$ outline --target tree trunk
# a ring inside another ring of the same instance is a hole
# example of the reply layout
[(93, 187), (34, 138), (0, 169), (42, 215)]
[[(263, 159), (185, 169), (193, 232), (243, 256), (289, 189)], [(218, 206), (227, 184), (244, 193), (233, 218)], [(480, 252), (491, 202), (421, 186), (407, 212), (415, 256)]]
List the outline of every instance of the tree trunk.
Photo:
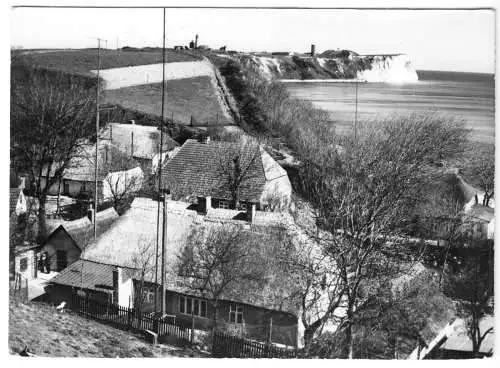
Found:
[(57, 201), (57, 205), (56, 214), (59, 214), (60, 210), (60, 192), (61, 182), (61, 178), (58, 183), (58, 190)]
[(352, 324), (353, 310), (352, 306), (349, 306), (347, 312), (347, 320), (345, 330), (345, 338), (346, 343), (345, 347), (344, 356), (348, 359), (353, 359), (353, 342)]
[(47, 195), (43, 194), (38, 196), (39, 205), (38, 212), (38, 227), (37, 240), (39, 243), (43, 242), (46, 238), (47, 234), (46, 225), (46, 196)]

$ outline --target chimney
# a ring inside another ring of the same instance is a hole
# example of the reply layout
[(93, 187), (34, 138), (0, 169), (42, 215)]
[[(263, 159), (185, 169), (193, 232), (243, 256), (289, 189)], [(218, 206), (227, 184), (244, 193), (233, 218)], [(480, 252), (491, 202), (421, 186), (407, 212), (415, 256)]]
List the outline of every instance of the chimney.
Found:
[(95, 218), (95, 212), (93, 208), (91, 206), (87, 212), (88, 216), (88, 217), (92, 224), (93, 222), (94, 224)]
[(122, 270), (119, 266), (112, 271), (113, 273), (112, 277), (113, 283), (113, 301), (111, 301), (115, 304), (119, 304), (120, 291), (120, 287), (122, 282)]
[(131, 132), (131, 157), (133, 156), (134, 150), (134, 134), (135, 133)]
[(17, 188), (21, 189), (24, 189), (25, 187), (25, 179), (27, 179), (23, 176), (19, 178), (20, 180), (19, 187)]
[(211, 209), (212, 208), (211, 201), (211, 196), (208, 196), (204, 197), (198, 197), (199, 211), (204, 214), (207, 214), (210, 208)]
[(196, 34), (195, 39), (195, 49), (198, 48), (198, 34)]
[(313, 44), (311, 44), (311, 56), (315, 56), (315, 45)]
[(255, 219), (256, 210), (256, 206), (257, 205), (248, 203), (247, 206), (247, 218), (248, 222), (253, 223)]

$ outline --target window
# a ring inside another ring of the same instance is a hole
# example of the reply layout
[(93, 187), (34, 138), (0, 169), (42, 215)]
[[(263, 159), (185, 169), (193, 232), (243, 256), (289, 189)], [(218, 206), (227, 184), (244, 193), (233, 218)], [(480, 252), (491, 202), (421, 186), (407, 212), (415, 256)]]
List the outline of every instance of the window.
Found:
[(63, 185), (63, 192), (65, 195), (69, 195), (70, 191), (70, 187), (69, 182), (70, 181), (64, 180)]
[(82, 182), (81, 187), (81, 189), (79, 189), (83, 192), (86, 192), (87, 190), (86, 183), (84, 182)]
[(245, 203), (239, 203), (238, 208), (238, 210), (243, 211), (247, 211), (247, 204)]
[(229, 320), (231, 323), (235, 323), (242, 324), (243, 322), (243, 307), (239, 305), (235, 304), (230, 304)]
[(225, 209), (229, 209), (229, 202), (224, 200), (220, 200), (218, 203), (218, 208)]
[(193, 314), (193, 315), (206, 318), (207, 316), (207, 301), (205, 300), (194, 298), (181, 296), (179, 299), (179, 311), (180, 313), (189, 315)]
[(23, 272), (27, 270), (28, 264), (28, 259), (29, 258), (25, 257), (21, 259), (20, 260), (20, 272)]

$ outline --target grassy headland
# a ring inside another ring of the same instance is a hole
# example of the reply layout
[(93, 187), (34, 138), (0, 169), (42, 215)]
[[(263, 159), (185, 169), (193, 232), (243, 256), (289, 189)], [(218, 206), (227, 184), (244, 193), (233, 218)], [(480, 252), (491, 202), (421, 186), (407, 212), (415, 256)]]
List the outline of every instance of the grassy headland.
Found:
[[(97, 49), (92, 49), (45, 50), (41, 50), (31, 51), (27, 50), (17, 51), (18, 55), (22, 53), (23, 58), (29, 63), (45, 68), (75, 74), (94, 75), (89, 71), (97, 69)], [(133, 66), (162, 63), (162, 53), (161, 49), (153, 49), (149, 50), (133, 49), (129, 50), (125, 49), (115, 50), (101, 49), (101, 69), (106, 69)], [(179, 51), (167, 50), (166, 55), (167, 62), (198, 61), (198, 57)]]

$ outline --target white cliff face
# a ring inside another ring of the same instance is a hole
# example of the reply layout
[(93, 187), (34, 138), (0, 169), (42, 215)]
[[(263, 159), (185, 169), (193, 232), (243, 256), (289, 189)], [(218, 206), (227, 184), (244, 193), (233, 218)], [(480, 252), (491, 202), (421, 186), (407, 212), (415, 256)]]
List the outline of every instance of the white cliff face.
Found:
[(398, 55), (385, 55), (375, 56), (370, 69), (357, 72), (357, 79), (363, 80), (369, 82), (380, 82), (395, 83), (414, 82), (418, 81), (418, 76), (408, 56), (404, 54)]

